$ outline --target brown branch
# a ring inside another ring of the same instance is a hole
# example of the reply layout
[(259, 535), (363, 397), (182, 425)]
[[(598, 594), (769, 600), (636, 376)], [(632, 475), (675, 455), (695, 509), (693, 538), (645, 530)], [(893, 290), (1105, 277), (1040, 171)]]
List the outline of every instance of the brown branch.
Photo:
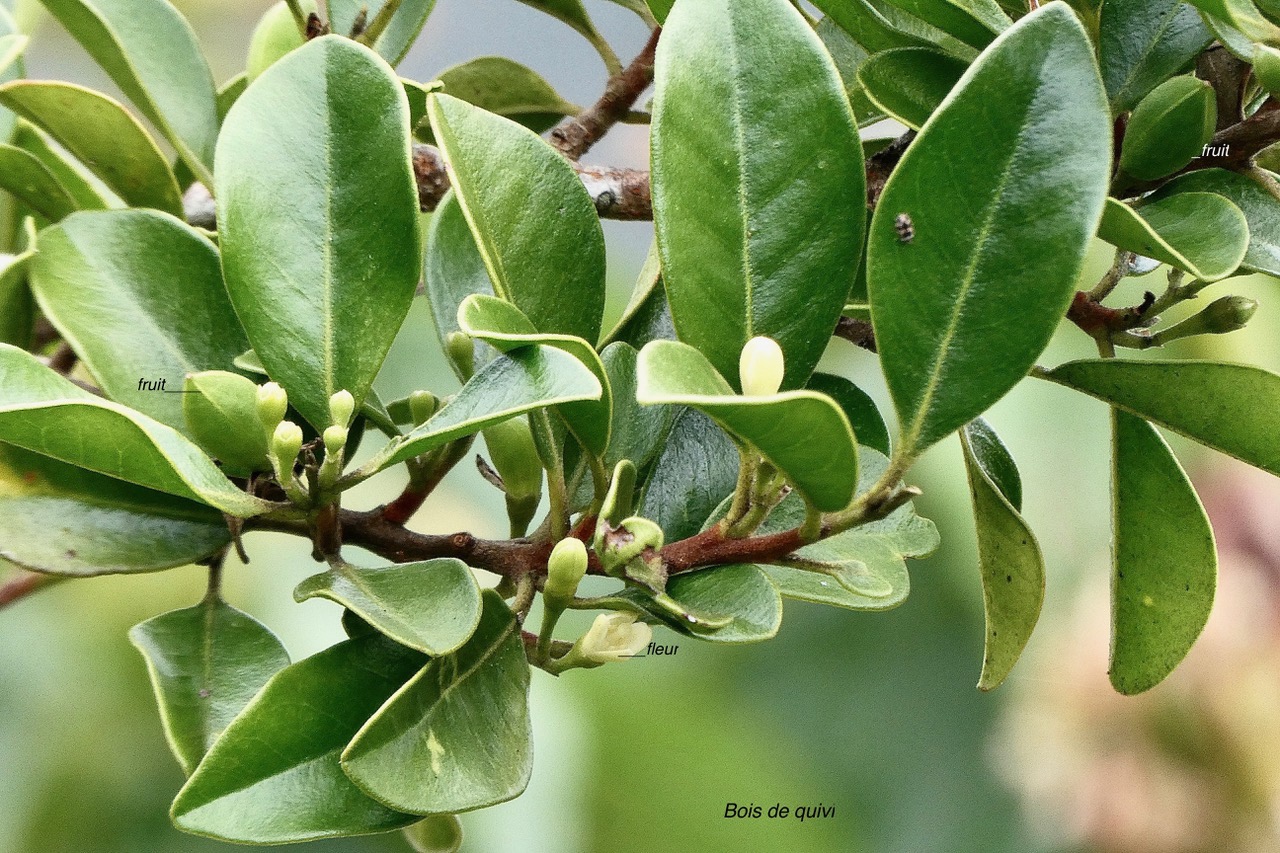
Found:
[(917, 135), (915, 131), (909, 130), (886, 147), (867, 158), (866, 165), (866, 186), (868, 210), (874, 210), (889, 177), (911, 143)]
[(653, 81), (655, 51), (662, 30), (658, 26), (652, 32), (644, 48), (622, 72), (610, 78), (601, 97), (593, 106), (576, 116), (570, 117), (550, 132), (551, 142), (564, 156), (573, 161), (578, 160), (617, 123), (626, 119), (636, 101)]
[(872, 353), (878, 352), (873, 325), (869, 321), (841, 315), (832, 334)]
[(7, 606), (65, 578), (58, 576), (25, 571), (0, 585), (0, 608)]

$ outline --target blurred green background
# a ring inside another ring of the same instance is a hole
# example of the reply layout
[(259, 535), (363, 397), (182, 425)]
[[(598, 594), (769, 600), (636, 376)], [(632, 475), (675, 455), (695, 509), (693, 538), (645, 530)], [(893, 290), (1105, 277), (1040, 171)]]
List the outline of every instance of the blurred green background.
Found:
[[(888, 614), (856, 614), (789, 601), (780, 636), (757, 647), (714, 647), (660, 633), (659, 642), (679, 642), (679, 653), (555, 678), (534, 672), (535, 770), (528, 793), (514, 802), (463, 817), (467, 851), (486, 853), (693, 851), (1172, 851), (1275, 850), (1280, 783), (1266, 756), (1280, 755), (1280, 619), (1277, 615), (1276, 485), (1236, 463), (1174, 441), (1206, 498), (1223, 551), (1221, 594), (1207, 637), (1169, 681), (1139, 699), (1116, 698), (1107, 684), (1108, 426), (1102, 404), (1029, 379), (989, 415), (1023, 468), (1027, 514), (1045, 550), (1049, 577), (1045, 617), (1009, 683), (987, 696), (974, 689), (982, 652), (982, 607), (966, 484), (954, 439), (931, 451), (913, 473), (921, 513), (937, 521), (944, 542), (937, 556), (911, 564), (914, 590), (906, 605)], [(231, 848), (178, 833), (167, 821), (168, 802), (183, 780), (165, 745), (142, 660), (127, 642), (126, 629), (145, 618), (196, 601), (203, 591), (203, 570), (189, 567), (151, 576), (101, 578), (60, 585), (0, 612), (0, 851), (16, 853), (183, 853)], [(508, 55), (537, 69), (571, 100), (590, 104), (603, 84), (603, 70), (590, 47), (567, 28), (512, 0), (440, 0), (422, 39), (399, 70), (420, 81), (459, 61), (484, 54)], [(227, 597), (278, 631), (296, 661), (339, 640), (338, 607), (322, 601), (293, 604), (291, 588), (316, 569), (299, 539), (251, 533), (249, 566), (228, 566)], [(413, 523), (420, 530), (501, 535), (506, 528), (498, 493), (461, 465)], [(1249, 330), (1226, 338), (1177, 344), (1171, 356), (1228, 358), (1280, 369), (1273, 281), (1251, 279), (1214, 286), (1207, 295), (1242, 292), (1264, 303)], [(416, 305), (378, 383), (384, 400), (424, 387), (442, 395), (457, 387), (435, 344), (425, 303)], [(220, 82), (242, 68), (249, 30), (268, 2), (178, 2), (193, 22)], [(29, 50), (29, 77), (71, 80), (113, 91), (85, 54), (51, 21), (41, 23)], [(611, 316), (620, 313), (652, 236), (649, 225), (609, 223)], [(638, 20), (611, 2), (587, 0), (589, 10), (623, 57), (635, 53), (646, 35)], [(589, 161), (643, 167), (648, 151), (643, 128), (620, 127), (588, 157)], [(837, 340), (825, 367), (849, 376), (887, 403), (874, 358)], [(835, 816), (811, 821), (724, 818), (726, 803), (835, 807)], [(319, 852), (405, 850), (398, 836), (306, 844)], [(1092, 356), (1092, 343), (1064, 328), (1042, 362)], [(391, 472), (353, 493), (352, 505), (370, 505), (394, 495), (401, 484)], [(1124, 284), (1119, 301), (1164, 287), (1159, 273)], [(1086, 279), (1097, 280), (1111, 256), (1097, 246)]]

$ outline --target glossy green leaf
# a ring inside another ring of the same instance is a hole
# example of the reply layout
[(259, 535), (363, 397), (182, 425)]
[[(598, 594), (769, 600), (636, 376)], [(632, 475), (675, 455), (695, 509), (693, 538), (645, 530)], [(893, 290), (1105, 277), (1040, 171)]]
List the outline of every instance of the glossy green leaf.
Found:
[(186, 375), (183, 386), (182, 407), (187, 433), (211, 456), (222, 463), (224, 470), (238, 476), (246, 476), (254, 472), (271, 470), (268, 461), (268, 441), (266, 433), (261, 427), (257, 407), (258, 385), (244, 376), (224, 371), (203, 371)]
[(1113, 113), (1118, 114), (1132, 109), (1147, 94), (1166, 79), (1189, 68), (1195, 58), (1213, 37), (1194, 8), (1180, 0), (1106, 0), (1101, 7), (1098, 48), (1103, 80)]
[(467, 644), (452, 654), (433, 660), (397, 692), (363, 727), (342, 754), (342, 768), (363, 789), (382, 802), (399, 809), (424, 814), (465, 811), (504, 802), (524, 792), (532, 769), (532, 746), (528, 704), (529, 670), (519, 626), (512, 612), (495, 592), (486, 590), (480, 624)]
[(1175, 173), (1200, 156), (1207, 143), (1212, 139), (1217, 123), (1216, 98), (1211, 84), (1191, 76), (1179, 76), (1161, 83), (1139, 103), (1130, 117), (1124, 137), (1119, 167), (1126, 173), (1141, 180), (1155, 180)]
[(827, 512), (842, 509), (852, 500), (857, 479), (858, 455), (852, 431), (844, 412), (828, 397), (808, 390), (792, 391), (761, 397), (738, 396), (700, 351), (679, 342), (659, 341), (650, 343), (641, 351), (637, 368), (637, 400), (644, 405), (667, 404), (687, 405), (702, 411), (740, 440), (753, 446), (793, 483), (816, 507)]
[(1098, 236), (1116, 246), (1169, 264), (1205, 281), (1215, 281), (1233, 274), (1245, 256), (1250, 237), (1247, 221), (1241, 209), (1222, 196), (1210, 193), (1184, 192), (1167, 196), (1136, 208), (1108, 198)]
[(594, 42), (602, 39), (580, 0), (519, 0), (524, 4), (557, 18), (577, 31), (589, 40)]
[(1046, 373), (1042, 377), (1083, 392), (1269, 472), (1280, 475), (1280, 444), (1274, 440), (1280, 433), (1280, 376), (1253, 366), (1200, 361), (1174, 361), (1084, 360), (1067, 363)]
[(845, 414), (853, 430), (858, 445), (870, 447), (888, 455), (890, 451), (890, 442), (887, 428), (874, 402), (867, 393), (846, 378), (824, 373), (814, 373), (805, 388), (831, 397)]
[(218, 126), (214, 80), (190, 25), (167, 0), (41, 0), (44, 6), (65, 26), (134, 104), (176, 148), (184, 161), (205, 184), (212, 185), (211, 169)]
[(372, 473), (434, 449), (462, 436), (473, 434), (489, 426), (536, 409), (577, 401), (598, 399), (601, 393), (601, 384), (594, 374), (577, 359), (558, 349), (534, 345), (515, 350), (496, 359), (476, 374), (450, 402), (425, 423), (390, 444), (363, 466), (362, 471)]
[(379, 631), (402, 645), (436, 656), (455, 651), (471, 636), (479, 622), (481, 609), (480, 591), (469, 568), (458, 559), (443, 558), (426, 561), (369, 568), (343, 565), (305, 579), (293, 593), (298, 602), (319, 596), (340, 603)]
[(644, 489), (639, 514), (658, 523), (668, 541), (677, 541), (696, 534), (708, 516), (735, 488), (739, 467), (739, 455), (733, 442), (715, 422), (695, 409), (682, 409), (676, 414)]
[(0, 443), (0, 558), (34, 571), (73, 577), (155, 571), (186, 565), (209, 556), (227, 545), (231, 538), (222, 516), (211, 508), (94, 473), (17, 447)]
[(599, 337), (604, 301), (605, 258), (603, 233), (592, 200), (568, 162), (533, 132), (513, 122), (446, 95), (433, 95), (428, 106), (433, 131), (449, 164), (454, 191), (473, 234), (496, 295), (518, 306), (540, 332), (574, 335), (593, 344)]
[(207, 456), (175, 430), (125, 406), (97, 398), (45, 367), (35, 356), (11, 346), (0, 344), (0, 436), (7, 442), (83, 468), (170, 494), (206, 503), (234, 516), (247, 517), (269, 510), (274, 505), (247, 495), (230, 482)]
[[(1259, 10), (1253, 0), (1187, 0), (1191, 5), (1197, 8), (1209, 18), (1226, 24), (1238, 31), (1249, 41), (1280, 45), (1280, 27), (1268, 20)], [(1246, 59), (1251, 55), (1252, 49), (1245, 54)]]
[(0, 87), (0, 103), (42, 128), (71, 153), (84, 163), (130, 206), (153, 208), (181, 216), (183, 211), (180, 189), (166, 159), (148, 132), (121, 104), (95, 91), (71, 84), (58, 82), (18, 81)]
[[(404, 0), (396, 11), (387, 27), (374, 44), (375, 49), (389, 64), (396, 65), (403, 59), (417, 39), (434, 7), (436, 0)], [(357, 15), (362, 8), (368, 10), (368, 21), (372, 22), (385, 0), (377, 0), (371, 3), (366, 0), (327, 0), (330, 27), (334, 33), (349, 34)]]
[(854, 277), (863, 240), (865, 178), (857, 127), (838, 71), (814, 32), (794, 6), (776, 0), (710, 0), (678, 4), (667, 22), (656, 55), (656, 90), (651, 144), (654, 216), (666, 292), (680, 339), (698, 348), (736, 387), (738, 356), (745, 342), (758, 334), (775, 338), (787, 356), (785, 388), (802, 387), (823, 352)]
[[(180, 393), (185, 373), (228, 368), (248, 344), (223, 287), (217, 249), (201, 233), (168, 215), (150, 210), (81, 212), (41, 232), (31, 270), (32, 288), (43, 312), (72, 346), (110, 398), (182, 431), (186, 426)], [(154, 383), (164, 380), (164, 390), (141, 390), (141, 380)]]
[[(1051, 3), (1019, 20), (984, 52), (908, 149), (886, 185), (872, 222), (868, 259), (869, 296), (881, 362), (903, 428), (898, 452), (909, 459), (979, 415), (1011, 389), (1034, 363), (1065, 312), (1106, 197), (1110, 157), (1110, 121), (1087, 34), (1067, 6)], [(901, 240), (895, 222), (904, 214), (914, 223), (914, 239)], [(993, 322), (1017, 303), (1017, 322)]]
[(868, 97), (883, 110), (911, 128), (918, 130), (942, 102), (966, 70), (966, 63), (938, 50), (929, 48), (899, 48), (875, 54), (859, 67), (858, 78)]
[(814, 29), (831, 57), (842, 79), (846, 94), (858, 125), (864, 127), (885, 117), (882, 109), (870, 100), (858, 79), (857, 72), (859, 67), (871, 54), (862, 47), (843, 29), (837, 25), (828, 17), (824, 17)]
[(1113, 409), (1113, 474), (1114, 572), (1112, 580), (1112, 637), (1109, 675), (1114, 688), (1127, 696), (1142, 692), (1158, 684), (1178, 665), (1202, 630), (1211, 610), (1216, 582), (1217, 555), (1210, 522), (1187, 476), (1157, 431), (1139, 417)]
[(570, 430), (587, 449), (598, 455), (603, 454), (609, 442), (612, 407), (612, 396), (606, 371), (600, 357), (592, 346), (583, 339), (569, 335), (540, 334), (529, 319), (515, 305), (492, 296), (472, 295), (463, 302), (458, 313), (458, 324), (466, 334), (489, 344), (502, 353), (533, 344), (541, 344), (566, 351), (591, 370), (600, 384), (602, 392), (598, 400), (569, 403), (558, 408)]
[(645, 595), (634, 587), (624, 591), (621, 596), (638, 604), (658, 620), (678, 631), (709, 642), (737, 644), (765, 641), (775, 636), (781, 624), (782, 614), (782, 597), (760, 566), (740, 564), (706, 569), (674, 576), (667, 583), (667, 594), (681, 606), (711, 621), (725, 617), (732, 617), (728, 624), (713, 631), (693, 631), (679, 619), (648, 601)]
[(421, 818), (392, 811), (366, 796), (343, 773), (338, 759), (342, 750), (368, 718), (426, 662), (424, 656), (373, 634), (337, 644), (276, 674), (223, 733), (174, 800), (171, 815), (176, 825), (185, 831), (235, 843), (280, 844), (320, 838), (383, 832), (407, 826)]
[[(938, 533), (932, 522), (917, 515), (909, 502), (881, 520), (849, 530), (796, 551), (797, 558), (813, 563), (810, 569), (777, 565), (760, 566), (784, 597), (856, 610), (888, 610), (904, 602), (909, 592), (909, 576), (905, 559), (929, 556), (939, 545)], [(789, 497), (778, 506), (760, 529), (763, 534), (797, 528), (804, 520), (804, 507), (800, 501)], [(887, 469), (889, 459), (877, 451), (863, 447), (859, 491), (869, 489)], [(811, 569), (822, 568), (835, 571), (835, 575)]]
[(659, 23), (665, 23), (666, 18), (674, 4), (674, 0), (646, 0), (648, 6)]
[(1020, 473), (1011, 454), (986, 420), (978, 418), (965, 426), (961, 433), (965, 452), (971, 456), (973, 464), (994, 486), (1015, 511), (1021, 512), (1022, 500), (1022, 485)]
[(650, 341), (661, 339), (675, 340), (676, 336), (662, 281), (660, 259), (655, 241), (651, 245), (631, 297), (617, 324), (604, 338), (604, 344), (620, 341), (638, 349)]
[[(424, 259), (424, 277), (429, 305), (439, 339), (443, 345), (450, 334), (461, 331), (458, 321), (458, 311), (463, 301), (471, 294), (494, 295), (493, 285), (461, 208), (454, 193), (450, 191), (439, 204), (428, 226)], [(486, 355), (484, 349), (473, 345), (472, 350), (481, 365)]]
[(0, 254), (0, 343), (10, 344), (26, 350), (32, 342), (35, 313), (35, 304), (28, 285), (28, 273), (31, 259), (34, 255), (34, 225), (29, 218), (24, 224), (31, 229), (26, 248), (16, 255)]
[(456, 815), (432, 815), (402, 831), (405, 840), (416, 853), (458, 853), (463, 842), (463, 832), (461, 824)]
[(932, 46), (929, 41), (904, 31), (892, 23), (874, 6), (865, 0), (815, 0), (814, 4), (831, 20), (852, 36), (861, 47), (872, 53), (903, 47), (925, 47)]
[(887, 0), (890, 4), (909, 13), (973, 47), (981, 49), (991, 42), (994, 37), (1011, 25), (1010, 19), (994, 0)]
[(23, 119), (19, 119), (13, 137), (14, 146), (22, 149), (39, 160), (64, 188), (74, 201), (77, 208), (83, 210), (97, 210), (121, 205), (115, 198), (108, 198), (109, 193), (93, 185), (88, 169), (59, 148), (55, 147), (49, 136)]
[(437, 76), (445, 93), (496, 114), (507, 117), (538, 133), (548, 130), (563, 117), (577, 114), (581, 109), (559, 95), (550, 84), (530, 68), (507, 58), (498, 56), (484, 56), (447, 68)]
[[(1192, 172), (1174, 179), (1153, 196), (1157, 201), (1173, 195), (1185, 193), (1214, 193), (1226, 198), (1243, 212), (1248, 226), (1248, 246), (1240, 267), (1245, 270), (1280, 276), (1280, 203), (1263, 187), (1246, 176), (1220, 169), (1210, 169)], [(1204, 231), (1211, 232), (1211, 227), (1205, 226)]]
[(50, 222), (57, 222), (74, 212), (77, 207), (76, 201), (58, 179), (39, 158), (21, 148), (0, 143), (0, 189), (10, 193)]
[(280, 640), (258, 621), (211, 595), (193, 607), (168, 612), (136, 625), (129, 633), (129, 639), (145, 658), (167, 740), (184, 771), (189, 775), (225, 729), (269, 680), (291, 662)]
[(1038, 620), (1043, 601), (1045, 584), (1044, 561), (1034, 534), (997, 481), (990, 475), (988, 466), (1011, 463), (1006, 454), (1002, 458), (992, 450), (1000, 445), (990, 443), (994, 435), (985, 426), (974, 429), (972, 424), (961, 431), (962, 444), (974, 510), (986, 624), (983, 663), (978, 686), (983, 691), (994, 689), (1004, 681), (1022, 653)]
[(674, 414), (671, 407), (640, 405), (636, 399), (638, 383), (638, 353), (631, 345), (621, 342), (616, 342), (603, 349), (601, 357), (613, 395), (613, 412), (608, 449), (604, 458), (606, 470), (611, 470), (623, 458), (631, 461), (641, 469), (657, 454), (669, 429)]
[(369, 49), (334, 35), (316, 39), (277, 62), (248, 89), (228, 114), (217, 151), (218, 225), (226, 286), (252, 345), (273, 379), (287, 389), (292, 404), (319, 429), (328, 425), (329, 395), (344, 389), (363, 401), (409, 309), (420, 273), (417, 191), (410, 163), (408, 114), (404, 90), (390, 68)]

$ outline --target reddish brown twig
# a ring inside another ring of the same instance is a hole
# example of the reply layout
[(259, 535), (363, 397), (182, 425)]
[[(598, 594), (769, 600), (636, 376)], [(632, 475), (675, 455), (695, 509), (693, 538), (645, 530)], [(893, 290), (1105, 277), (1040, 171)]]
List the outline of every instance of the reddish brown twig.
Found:
[(653, 30), (644, 48), (622, 72), (610, 78), (601, 97), (594, 105), (578, 115), (568, 118), (550, 132), (551, 143), (565, 156), (574, 161), (579, 159), (617, 123), (625, 119), (640, 96), (653, 81), (655, 51), (662, 30), (659, 26)]

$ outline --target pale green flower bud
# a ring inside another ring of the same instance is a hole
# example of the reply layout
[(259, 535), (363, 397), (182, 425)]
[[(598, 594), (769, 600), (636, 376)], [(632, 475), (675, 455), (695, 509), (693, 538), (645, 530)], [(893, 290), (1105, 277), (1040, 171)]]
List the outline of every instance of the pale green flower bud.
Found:
[(275, 382), (268, 382), (258, 388), (256, 394), (256, 402), (258, 418), (268, 432), (273, 432), (284, 418), (288, 407), (288, 396), (284, 389)]
[(431, 418), (438, 410), (439, 402), (435, 395), (425, 390), (413, 391), (409, 398), (409, 405), (411, 417), (415, 426), (419, 426)]
[(652, 638), (652, 630), (649, 625), (636, 621), (635, 613), (613, 612), (597, 616), (591, 627), (578, 641), (576, 650), (583, 659), (595, 664), (602, 664), (632, 657), (646, 649)]
[(272, 437), (271, 451), (279, 466), (279, 472), (281, 476), (285, 476), (291, 471), (303, 444), (303, 432), (298, 425), (290, 421), (283, 421), (275, 429)]
[(784, 355), (779, 345), (770, 337), (758, 336), (749, 340), (744, 346), (741, 352), (739, 365), (740, 379), (743, 395), (748, 397), (767, 396), (777, 393), (782, 383), (785, 371), (785, 362)]
[(1238, 296), (1224, 296), (1214, 301), (1201, 312), (1205, 325), (1206, 332), (1216, 334), (1228, 333), (1244, 328), (1258, 308), (1258, 304), (1254, 299)]
[(475, 370), (475, 355), (474, 344), (471, 338), (462, 332), (452, 332), (447, 335), (445, 343), (446, 355), (456, 371), (463, 377), (464, 381), (472, 376)]
[(335, 425), (327, 428), (323, 434), (323, 441), (326, 451), (327, 457), (335, 456), (340, 453), (344, 449), (348, 439), (348, 430), (344, 427)]
[(340, 390), (332, 395), (329, 400), (329, 407), (331, 424), (345, 428), (351, 424), (355, 408), (355, 402), (352, 394), (345, 390)]
[(575, 538), (566, 538), (557, 543), (550, 555), (548, 562), (548, 577), (543, 591), (547, 606), (562, 609), (572, 600), (582, 579), (585, 575), (588, 565), (588, 555), (584, 543)]

